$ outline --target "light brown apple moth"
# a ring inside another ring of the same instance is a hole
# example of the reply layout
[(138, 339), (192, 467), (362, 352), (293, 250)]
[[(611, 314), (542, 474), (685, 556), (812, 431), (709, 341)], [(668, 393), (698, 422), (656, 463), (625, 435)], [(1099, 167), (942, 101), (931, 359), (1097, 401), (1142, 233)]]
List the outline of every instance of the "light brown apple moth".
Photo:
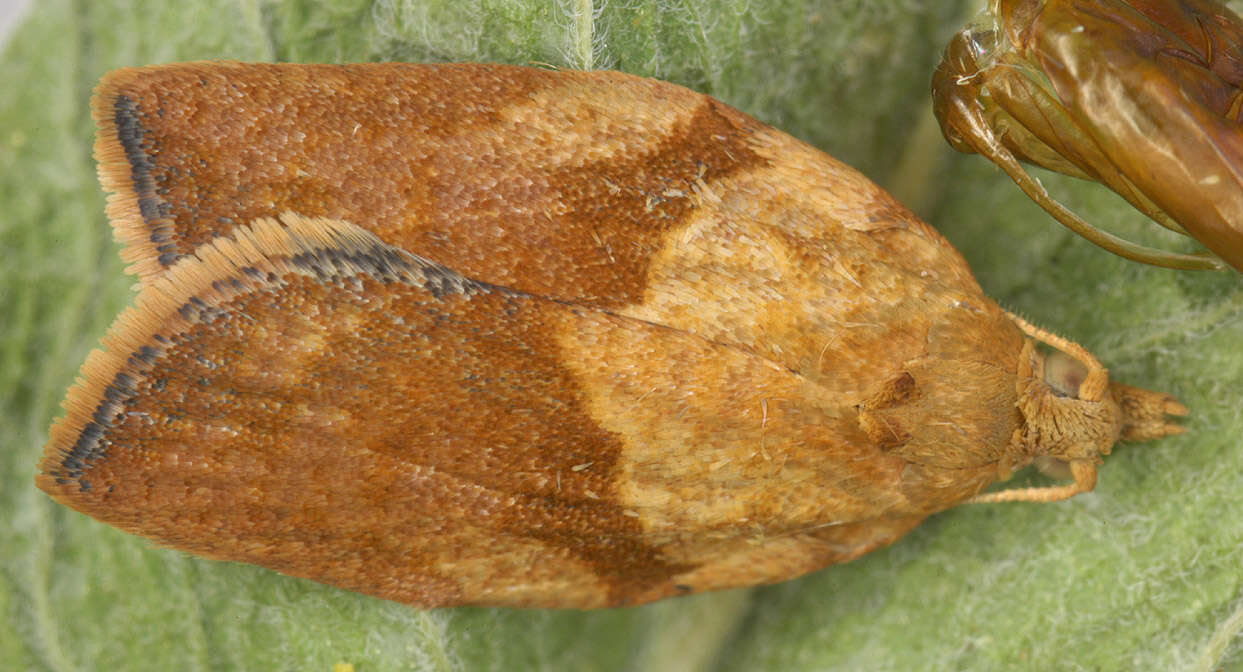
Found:
[[(1180, 431), (1165, 415), (1186, 413), (1171, 397), (1112, 383), (1091, 353), (1008, 314), (984, 295), (958, 251), (856, 170), (707, 96), (667, 83), (611, 72), (557, 72), (493, 65), (283, 65), (191, 63), (116, 71), (105, 78), (94, 99), (98, 156), (110, 217), (143, 289), (86, 363), (50, 436), (37, 484), (65, 505), (157, 543), (212, 558), (239, 561), (421, 607), (463, 604), (586, 608), (636, 604), (675, 595), (786, 580), (892, 543), (930, 515), (969, 500), (1056, 500), (1094, 487), (1097, 466), (1118, 439), (1149, 439)], [(1036, 460), (1066, 467), (1074, 484), (980, 495), (986, 487)], [(1066, 360), (1044, 355), (1039, 342), (1066, 353)]]

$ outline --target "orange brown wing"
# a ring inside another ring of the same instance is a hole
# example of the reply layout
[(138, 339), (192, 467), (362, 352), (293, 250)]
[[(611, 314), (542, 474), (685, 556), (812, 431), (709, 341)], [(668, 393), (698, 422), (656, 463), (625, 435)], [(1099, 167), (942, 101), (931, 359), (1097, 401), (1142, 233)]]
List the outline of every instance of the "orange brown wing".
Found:
[(258, 563), (284, 572), (418, 605), (479, 604), (584, 607), (637, 603), (677, 593), (784, 580), (890, 543), (927, 515), (970, 497), (991, 482), (1016, 423), (1014, 373), (1023, 336), (975, 282), (961, 257), (945, 240), (852, 169), (707, 97), (664, 83), (613, 73), (555, 73), (499, 66), (292, 66), (200, 63), (124, 71), (106, 78), (96, 99), (102, 180), (114, 193), (108, 209), (144, 286), (137, 308), (123, 315), (65, 403), (69, 415), (53, 428), (39, 484), (63, 502), (119, 527), (199, 554)]
[[(683, 592), (778, 580), (867, 549), (781, 538), (826, 519), (844, 524), (898, 498), (883, 483), (897, 476), (904, 463), (869, 446), (848, 411), (806, 403), (808, 382), (767, 360), (672, 329), (479, 283), (388, 246), (349, 223), (291, 217), (283, 223), (265, 219), (200, 248), (146, 289), (89, 360), (65, 405), (70, 414), (54, 427), (38, 484), (63, 503), (117, 527), (207, 557), (248, 562), (421, 607), (466, 603), (523, 606), (593, 607), (641, 602)], [(763, 492), (799, 493), (817, 471), (816, 460), (829, 460), (835, 472), (816, 478), (817, 498), (777, 507)], [(637, 462), (642, 440), (691, 447), (656, 464)], [(852, 542), (875, 545), (877, 533), (852, 528)], [(732, 380), (738, 389), (715, 397), (708, 384)], [(762, 419), (763, 399), (774, 399), (770, 415)]]

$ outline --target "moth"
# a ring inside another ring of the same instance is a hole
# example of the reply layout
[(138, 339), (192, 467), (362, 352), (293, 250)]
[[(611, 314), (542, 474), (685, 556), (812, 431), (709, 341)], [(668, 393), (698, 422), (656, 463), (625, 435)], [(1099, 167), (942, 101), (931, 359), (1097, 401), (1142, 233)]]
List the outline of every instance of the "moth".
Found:
[[(980, 18), (953, 38), (933, 79), (934, 110), (947, 140), (959, 151), (982, 154), (1000, 166), (1032, 199), (1064, 225), (1103, 248), (1136, 261), (1177, 269), (1243, 269), (1243, 71), (1243, 19), (1217, 0), (992, 0)], [(1025, 170), (1020, 160), (1075, 177), (1101, 182), (1165, 228), (1195, 238), (1213, 253), (1182, 254), (1140, 246), (1090, 225), (1057, 201)]]
[[(943, 237), (850, 167), (707, 96), (671, 84), (614, 72), (556, 72), (500, 65), (283, 65), (210, 62), (125, 69), (107, 75), (93, 100), (100, 179), (109, 193), (108, 212), (141, 291), (86, 362), (52, 430), (36, 483), (57, 501), (123, 530), (208, 558), (245, 562), (418, 607), (461, 605), (588, 608), (640, 604), (668, 596), (783, 581), (891, 544), (930, 515), (966, 501), (1054, 501), (1093, 488), (1099, 463), (1119, 439), (1146, 440), (1183, 431), (1169, 416), (1188, 412), (1169, 396), (1121, 385), (1085, 349), (1008, 313), (984, 295), (961, 256)], [(1034, 460), (1074, 479), (1070, 484), (981, 493)]]

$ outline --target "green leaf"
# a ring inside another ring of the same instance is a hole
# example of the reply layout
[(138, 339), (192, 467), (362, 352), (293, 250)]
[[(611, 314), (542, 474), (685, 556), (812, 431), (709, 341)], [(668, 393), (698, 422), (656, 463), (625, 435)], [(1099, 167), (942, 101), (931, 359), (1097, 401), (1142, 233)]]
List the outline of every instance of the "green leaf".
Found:
[[(1182, 273), (1140, 266), (1108, 255), (1059, 227), (985, 160), (949, 151), (930, 119), (929, 77), (945, 41), (970, 16), (963, 3), (904, 0), (633, 0), (593, 3), (589, 0), (196, 0), (179, 3), (43, 0), (7, 46), (0, 73), (0, 434), (0, 568), (0, 658), (9, 669), (104, 670), (329, 670), (340, 660), (363, 672), (393, 670), (1240, 669), (1243, 602), (1243, 526), (1238, 493), (1243, 491), (1243, 287), (1237, 274)], [(109, 231), (91, 157), (90, 89), (105, 71), (121, 66), (209, 58), (312, 61), (473, 60), (615, 68), (677, 82), (708, 93), (830, 152), (895, 191), (960, 247), (988, 292), (1009, 308), (1090, 347), (1121, 380), (1178, 394), (1193, 411), (1187, 436), (1120, 448), (1104, 465), (1096, 491), (1061, 504), (969, 506), (938, 515), (892, 547), (779, 586), (673, 600), (640, 608), (586, 612), (462, 609), (421, 611), (242, 565), (212, 562), (159, 548), (54, 504), (32, 486), (35, 465), (64, 391), (87, 353), (132, 295)], [(1050, 175), (1045, 182), (1088, 220), (1118, 232), (1167, 245), (1181, 246), (1104, 189)]]

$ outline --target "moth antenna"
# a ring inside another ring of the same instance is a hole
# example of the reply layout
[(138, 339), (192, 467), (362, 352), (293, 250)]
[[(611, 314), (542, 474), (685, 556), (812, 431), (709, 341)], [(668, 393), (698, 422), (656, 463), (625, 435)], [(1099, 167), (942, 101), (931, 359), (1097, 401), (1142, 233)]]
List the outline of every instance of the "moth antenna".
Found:
[(1081, 493), (1088, 492), (1095, 488), (1097, 477), (1096, 464), (1089, 460), (1076, 460), (1069, 463), (1075, 482), (1067, 485), (1010, 489), (982, 494), (968, 499), (965, 503), (1033, 502), (1048, 503), (1063, 501)]
[(1108, 372), (1098, 359), (1079, 344), (1034, 325), (1013, 313), (1005, 310), (1006, 315), (1028, 336), (1063, 352), (1081, 362), (1088, 370), (1088, 374), (1079, 387), (1079, 398), (1088, 401), (1098, 401), (1103, 398), (1106, 390), (1109, 386)]

